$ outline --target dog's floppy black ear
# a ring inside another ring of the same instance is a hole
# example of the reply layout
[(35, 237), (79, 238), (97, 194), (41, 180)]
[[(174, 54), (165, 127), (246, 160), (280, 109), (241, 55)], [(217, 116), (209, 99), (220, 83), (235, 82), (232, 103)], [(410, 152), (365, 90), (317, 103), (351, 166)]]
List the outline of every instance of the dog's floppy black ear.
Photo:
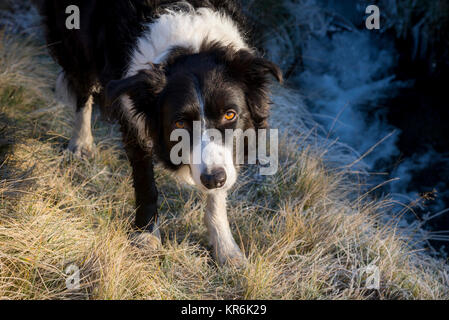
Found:
[(143, 95), (149, 98), (149, 103), (151, 101), (150, 97), (154, 96), (162, 91), (165, 80), (163, 72), (158, 68), (154, 68), (150, 70), (143, 70), (131, 77), (119, 80), (114, 80), (109, 83), (106, 88), (106, 101), (107, 105), (112, 106), (123, 94), (136, 95)]
[(137, 74), (137, 75), (127, 78), (120, 80), (114, 80), (109, 83), (106, 88), (106, 97), (107, 105), (111, 105), (115, 102), (124, 94), (126, 94), (133, 90), (136, 86), (140, 86), (141, 83), (146, 81), (146, 76), (141, 73)]
[(283, 78), (283, 74), (281, 70), (276, 64), (271, 61), (264, 58), (255, 58), (252, 65), (252, 72), (255, 72), (261, 74), (267, 75), (271, 74), (280, 84), (283, 84), (284, 79)]
[(267, 120), (269, 116), (270, 103), (269, 94), (270, 74), (280, 83), (283, 84), (283, 77), (281, 69), (274, 63), (264, 58), (258, 56), (247, 50), (240, 50), (232, 59), (231, 65), (234, 75), (242, 81), (246, 86), (246, 96), (247, 104), (250, 110), (255, 129), (264, 128), (268, 126)]
[[(120, 80), (111, 81), (107, 86), (105, 93), (106, 105), (116, 107), (120, 106), (119, 112), (128, 122), (129, 128), (134, 130), (140, 144), (144, 147), (151, 147), (151, 137), (155, 135), (158, 127), (157, 116), (157, 100), (160, 94), (164, 89), (166, 81), (165, 74), (162, 67), (156, 66), (151, 69), (139, 71), (136, 75)], [(126, 94), (132, 101), (132, 103), (125, 103), (115, 104), (121, 96)]]

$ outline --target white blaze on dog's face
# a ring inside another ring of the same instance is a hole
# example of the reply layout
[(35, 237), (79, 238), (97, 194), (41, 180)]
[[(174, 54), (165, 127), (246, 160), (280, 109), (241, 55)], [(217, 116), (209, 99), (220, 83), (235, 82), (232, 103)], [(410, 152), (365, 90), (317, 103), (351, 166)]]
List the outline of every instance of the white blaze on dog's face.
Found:
[[(191, 135), (188, 141), (190, 148), (185, 148), (191, 153), (187, 156), (189, 171), (184, 167), (178, 170), (178, 175), (191, 184), (206, 192), (210, 192), (216, 190), (228, 190), (234, 185), (237, 179), (237, 171), (234, 163), (233, 144), (225, 141), (225, 135), (216, 127), (212, 127), (213, 121), (206, 116), (204, 99), (197, 81), (193, 81), (194, 90), (193, 91), (196, 98), (199, 120), (192, 123), (191, 130), (188, 134)], [(238, 117), (236, 111), (231, 112), (235, 112), (234, 117)]]
[(189, 164), (191, 174), (194, 184), (202, 190), (207, 192), (219, 189), (228, 190), (234, 185), (237, 179), (237, 171), (234, 162), (233, 149), (233, 145), (225, 145), (222, 133), (216, 129), (206, 129), (204, 126), (207, 121), (194, 122), (194, 129), (193, 146)]
[(194, 123), (193, 134), (193, 146), (190, 166), (193, 179), (196, 185), (201, 187), (204, 191), (218, 189), (228, 189), (233, 186), (237, 179), (237, 175), (233, 159), (233, 150), (232, 146), (227, 146), (220, 131), (215, 128), (208, 128), (209, 121), (206, 116), (205, 101), (200, 87), (198, 83), (195, 84), (200, 114), (200, 121)]

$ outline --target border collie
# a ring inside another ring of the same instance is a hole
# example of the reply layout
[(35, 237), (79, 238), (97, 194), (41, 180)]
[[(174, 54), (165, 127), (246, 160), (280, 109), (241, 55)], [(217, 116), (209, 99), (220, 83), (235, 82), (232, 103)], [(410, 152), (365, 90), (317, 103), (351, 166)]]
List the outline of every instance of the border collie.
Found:
[[(228, 147), (218, 144), (202, 157), (211, 160), (198, 163), (174, 165), (169, 156), (175, 143), (169, 138), (175, 129), (193, 130), (193, 122), (201, 122), (201, 130), (214, 129), (223, 132), (227, 129), (258, 129), (266, 127), (270, 104), (268, 88), (271, 75), (282, 83), (282, 73), (276, 65), (260, 56), (249, 44), (244, 18), (238, 2), (230, 0), (193, 0), (180, 2), (159, 0), (34, 0), (38, 5), (45, 26), (48, 46), (51, 54), (63, 70), (57, 79), (56, 94), (67, 104), (75, 108), (75, 122), (73, 136), (67, 148), (76, 155), (83, 157), (92, 155), (93, 141), (91, 130), (92, 104), (96, 101), (104, 114), (120, 123), (124, 144), (132, 169), (135, 190), (136, 212), (134, 241), (140, 245), (153, 246), (161, 240), (158, 230), (158, 193), (154, 178), (153, 163), (158, 163), (208, 194), (205, 219), (217, 263), (242, 264), (246, 259), (231, 234), (226, 211), (227, 192), (236, 181), (238, 169)], [(80, 13), (80, 28), (71, 30), (66, 27), (66, 8), (71, 5), (78, 6)], [(204, 144), (191, 140), (192, 147), (204, 150)]]

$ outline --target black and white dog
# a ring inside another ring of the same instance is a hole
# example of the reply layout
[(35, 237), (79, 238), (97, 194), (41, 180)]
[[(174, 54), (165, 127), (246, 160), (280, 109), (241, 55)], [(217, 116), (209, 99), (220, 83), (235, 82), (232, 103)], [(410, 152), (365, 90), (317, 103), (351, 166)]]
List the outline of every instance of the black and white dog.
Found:
[[(93, 149), (93, 137), (91, 131), (92, 104), (97, 101), (103, 111), (120, 123), (124, 144), (133, 172), (137, 211), (135, 241), (150, 245), (159, 237), (157, 206), (158, 194), (153, 173), (153, 161), (161, 164), (208, 194), (205, 221), (218, 263), (241, 263), (245, 259), (231, 233), (226, 212), (227, 192), (237, 180), (237, 170), (228, 147), (218, 144), (213, 148), (208, 148), (203, 158), (210, 159), (196, 164), (174, 164), (170, 156), (174, 143), (169, 137), (175, 129), (193, 130), (193, 121), (201, 122), (201, 131), (212, 128), (223, 132), (227, 129), (257, 129), (266, 127), (270, 104), (268, 88), (270, 74), (282, 82), (282, 73), (276, 65), (260, 56), (249, 46), (242, 13), (236, 0), (193, 0), (180, 2), (160, 0), (35, 0), (43, 17), (50, 52), (63, 69), (58, 79), (56, 91), (66, 104), (74, 106), (76, 113), (74, 131), (68, 149), (78, 156), (90, 156)], [(68, 29), (66, 8), (71, 5), (77, 6), (80, 11), (80, 29)], [(204, 147), (191, 140), (193, 148)]]

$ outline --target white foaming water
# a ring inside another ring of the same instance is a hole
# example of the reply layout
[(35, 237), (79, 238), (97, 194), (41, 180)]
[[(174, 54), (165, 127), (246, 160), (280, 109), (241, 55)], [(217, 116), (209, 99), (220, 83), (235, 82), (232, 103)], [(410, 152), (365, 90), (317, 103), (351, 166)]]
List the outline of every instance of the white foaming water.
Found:
[[(311, 118), (322, 125), (324, 135), (332, 140), (337, 140), (353, 149), (354, 154), (366, 155), (363, 160), (367, 170), (373, 170), (379, 161), (390, 159), (399, 153), (396, 144), (400, 131), (386, 123), (385, 116), (385, 109), (378, 106), (379, 101), (393, 90), (408, 84), (396, 81), (390, 69), (397, 63), (393, 43), (380, 42), (370, 31), (360, 31), (342, 17), (335, 19), (336, 15), (329, 15), (329, 7), (325, 10), (326, 0), (302, 0), (295, 3), (285, 0), (284, 4), (291, 14), (293, 20), (278, 27), (275, 35), (271, 30), (266, 44), (270, 58), (288, 70), (293, 65), (299, 49), (302, 57), (302, 73), (289, 79), (294, 86), (298, 87), (309, 108), (301, 107), (301, 114), (312, 113)], [(331, 2), (335, 9), (347, 9), (347, 3)], [(284, 114), (289, 118), (294, 109)]]
[(362, 154), (368, 153), (364, 160), (370, 168), (374, 168), (376, 163), (380, 160), (386, 160), (398, 154), (396, 143), (399, 132), (385, 122), (385, 109), (378, 106), (378, 102), (392, 90), (406, 84), (396, 81), (389, 71), (395, 61), (395, 57), (390, 48), (380, 49), (373, 45), (374, 40), (368, 33), (350, 32), (344, 32), (339, 34), (335, 34), (330, 42), (315, 40), (309, 41), (304, 48), (304, 65), (305, 71), (295, 79), (302, 89), (312, 106), (315, 118), (327, 128), (329, 136), (340, 139)]

